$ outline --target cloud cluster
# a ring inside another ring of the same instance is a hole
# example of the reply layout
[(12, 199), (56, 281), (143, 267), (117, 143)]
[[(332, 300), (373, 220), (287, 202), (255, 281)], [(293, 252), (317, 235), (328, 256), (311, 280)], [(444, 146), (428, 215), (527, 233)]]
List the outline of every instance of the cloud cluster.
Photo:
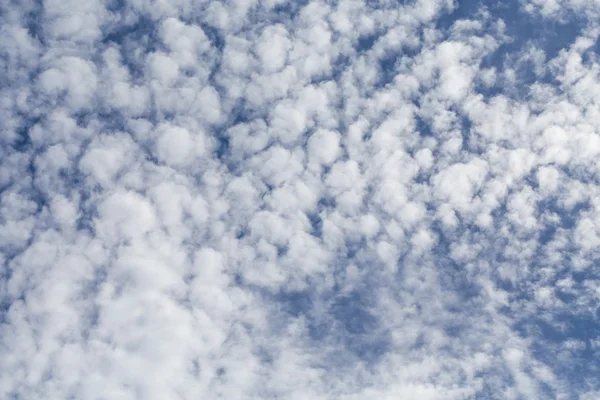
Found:
[(0, 4), (0, 397), (10, 399), (404, 399), (449, 399), (596, 398), (600, 389), (600, 302), (600, 183), (599, 178), (600, 133), (597, 6), (594, 1), (520, 1), (505, 7), (434, 0), (404, 2), (347, 0), (287, 2), (279, 0), (83, 2), (47, 1)]

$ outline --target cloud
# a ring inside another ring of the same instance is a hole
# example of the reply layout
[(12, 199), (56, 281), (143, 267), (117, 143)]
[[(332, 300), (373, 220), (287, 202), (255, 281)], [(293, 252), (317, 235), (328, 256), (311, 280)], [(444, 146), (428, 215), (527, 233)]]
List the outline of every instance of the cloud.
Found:
[(226, 2), (28, 3), (3, 7), (0, 13), (0, 285), (0, 397), (36, 399), (119, 399), (232, 398), (348, 399), (593, 398), (598, 392), (598, 247), (600, 243), (597, 162), (599, 152), (597, 11), (594, 2), (513, 2), (506, 7), (427, 0), (403, 3), (384, 1), (296, 2), (243, 0)]

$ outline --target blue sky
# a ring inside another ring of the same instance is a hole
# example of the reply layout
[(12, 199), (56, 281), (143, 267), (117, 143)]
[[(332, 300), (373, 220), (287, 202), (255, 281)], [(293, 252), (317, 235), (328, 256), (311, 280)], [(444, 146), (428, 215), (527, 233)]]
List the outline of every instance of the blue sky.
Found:
[(600, 399), (600, 269), (600, 168), (599, 2), (567, 0), (498, 2), (430, 0), (406, 1), (151, 1), (13, 1), (0, 6), (0, 399), (152, 400), (189, 399)]

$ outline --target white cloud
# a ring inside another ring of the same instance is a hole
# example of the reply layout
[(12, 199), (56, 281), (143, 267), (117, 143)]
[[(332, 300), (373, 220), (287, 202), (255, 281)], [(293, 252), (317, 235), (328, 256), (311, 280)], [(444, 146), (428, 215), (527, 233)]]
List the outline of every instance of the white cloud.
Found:
[[(306, 398), (325, 399), (406, 398), (432, 399), (593, 397), (599, 388), (593, 375), (574, 367), (584, 361), (597, 368), (586, 352), (596, 352), (598, 339), (581, 332), (597, 328), (598, 190), (598, 56), (594, 2), (520, 2), (502, 21), (495, 7), (470, 10), (448, 1), (421, 0), (408, 4), (356, 1), (289, 3), (280, 1), (174, 2), (135, 1), (130, 3), (64, 2), (24, 3), (0, 13), (0, 262), (0, 397), (36, 399)], [(571, 42), (558, 49), (543, 47), (551, 38), (547, 25), (573, 28)], [(512, 34), (519, 21), (540, 27), (532, 41)]]
[(153, 53), (148, 56), (148, 64), (151, 78), (156, 79), (161, 83), (165, 85), (172, 85), (179, 76), (179, 66), (173, 59), (166, 55), (161, 53)]
[(485, 180), (488, 170), (486, 162), (480, 159), (475, 159), (467, 163), (457, 163), (441, 171), (434, 177), (433, 182), (437, 195), (441, 199), (446, 201), (451, 205), (455, 207), (458, 211), (465, 212), (472, 208), (472, 204), (478, 191)]
[(39, 86), (43, 93), (50, 97), (61, 97), (61, 95), (66, 95), (65, 101), (67, 106), (75, 112), (84, 109), (88, 109), (92, 107), (98, 83), (95, 68), (92, 63), (77, 57), (67, 56), (58, 59), (40, 74), (39, 81)]
[(334, 131), (318, 130), (312, 134), (308, 140), (308, 155), (312, 162), (323, 165), (329, 165), (334, 162), (341, 152), (340, 145), (340, 134)]

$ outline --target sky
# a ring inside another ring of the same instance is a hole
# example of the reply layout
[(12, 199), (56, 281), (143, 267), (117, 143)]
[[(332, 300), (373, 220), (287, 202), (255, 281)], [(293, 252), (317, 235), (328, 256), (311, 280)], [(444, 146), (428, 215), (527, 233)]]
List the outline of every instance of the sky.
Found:
[(320, 400), (599, 399), (600, 389), (600, 0), (453, 1), (449, 0), (222, 0), (7, 0), (0, 3), (0, 398), (10, 400), (124, 400), (253, 399)]

